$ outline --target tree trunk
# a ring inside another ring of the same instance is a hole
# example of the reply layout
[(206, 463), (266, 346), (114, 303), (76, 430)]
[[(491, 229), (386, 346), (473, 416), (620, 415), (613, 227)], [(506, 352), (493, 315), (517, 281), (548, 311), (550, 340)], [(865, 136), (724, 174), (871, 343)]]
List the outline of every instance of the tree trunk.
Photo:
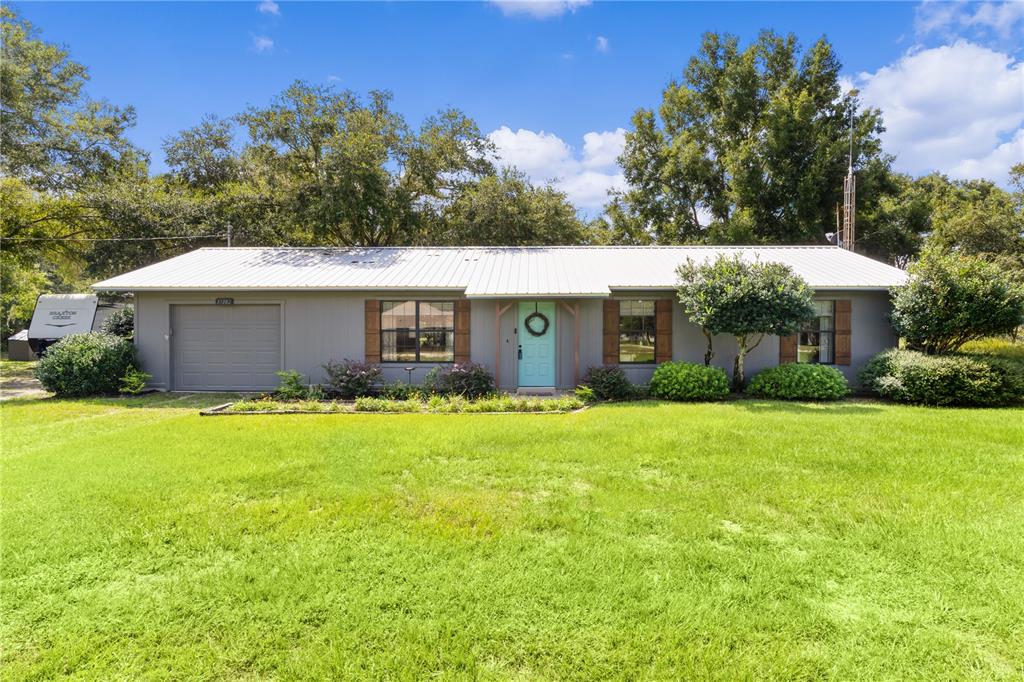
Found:
[(738, 351), (734, 362), (733, 375), (733, 388), (735, 392), (740, 393), (743, 391), (745, 382), (744, 375), (744, 361), (747, 350), (746, 345), (746, 338), (738, 339)]
[(704, 358), (704, 365), (709, 367), (714, 356), (714, 354), (712, 339), (712, 335), (707, 329), (702, 327), (702, 331), (707, 341), (707, 346)]

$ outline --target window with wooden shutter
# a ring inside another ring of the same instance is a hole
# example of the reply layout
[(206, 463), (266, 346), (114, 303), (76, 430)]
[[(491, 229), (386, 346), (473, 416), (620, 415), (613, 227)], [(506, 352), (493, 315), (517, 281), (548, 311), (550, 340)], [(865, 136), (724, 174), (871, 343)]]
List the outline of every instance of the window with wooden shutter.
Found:
[(457, 300), (454, 304), (454, 363), (465, 363), (470, 361), (470, 301), (466, 300)]
[(779, 338), (779, 364), (796, 363), (797, 355), (798, 337), (797, 334), (786, 336)]
[(365, 352), (365, 361), (368, 363), (379, 363), (381, 358), (380, 329), (380, 302), (377, 300), (366, 300), (364, 306)]
[(662, 299), (655, 302), (656, 319), (655, 324), (656, 335), (655, 342), (655, 362), (660, 364), (672, 360), (672, 299)]
[(619, 301), (606, 299), (603, 303), (603, 346), (602, 361), (604, 365), (617, 365), (619, 360)]
[(835, 301), (835, 364), (850, 366), (852, 359), (852, 301), (848, 299), (840, 299)]

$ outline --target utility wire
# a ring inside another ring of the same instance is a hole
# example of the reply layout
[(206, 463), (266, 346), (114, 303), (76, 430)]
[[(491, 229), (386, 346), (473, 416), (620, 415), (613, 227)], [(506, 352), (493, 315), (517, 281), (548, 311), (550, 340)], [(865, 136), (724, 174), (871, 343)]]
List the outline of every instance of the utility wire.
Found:
[(228, 236), (225, 232), (224, 234), (219, 234), (188, 236), (144, 237), (89, 238), (83, 237), (62, 237), (58, 238), (42, 237), (0, 237), (0, 242), (23, 241), (72, 241), (95, 242), (122, 241), (145, 241), (168, 240), (189, 240), (213, 238), (223, 239)]

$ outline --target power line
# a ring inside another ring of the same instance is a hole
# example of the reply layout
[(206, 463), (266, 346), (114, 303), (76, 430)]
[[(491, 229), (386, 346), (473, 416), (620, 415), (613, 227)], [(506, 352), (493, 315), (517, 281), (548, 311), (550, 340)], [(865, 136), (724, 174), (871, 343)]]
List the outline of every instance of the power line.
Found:
[(79, 241), (83, 242), (136, 241), (180, 240), (213, 239), (213, 238), (222, 239), (226, 237), (226, 233), (218, 234), (187, 236), (143, 237), (88, 238), (84, 237), (11, 237), (0, 237), (0, 242), (21, 241)]

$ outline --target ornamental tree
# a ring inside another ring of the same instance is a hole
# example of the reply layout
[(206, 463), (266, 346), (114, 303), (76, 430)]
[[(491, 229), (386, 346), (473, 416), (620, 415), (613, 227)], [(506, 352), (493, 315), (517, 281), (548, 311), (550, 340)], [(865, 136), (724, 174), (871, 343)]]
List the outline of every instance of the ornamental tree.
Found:
[(737, 348), (733, 372), (733, 388), (741, 391), (744, 385), (744, 361), (746, 354), (755, 349), (766, 335), (784, 336), (796, 333), (804, 321), (811, 319), (815, 313), (812, 304), (813, 289), (786, 265), (778, 263), (746, 262), (738, 254), (731, 257), (721, 255), (712, 263), (697, 263), (690, 259), (677, 268), (678, 281), (677, 288), (678, 297), (691, 321), (700, 326), (708, 342), (705, 364), (709, 364), (713, 356), (712, 336), (721, 333), (731, 334), (736, 338)]
[(1024, 322), (1024, 287), (1000, 266), (977, 257), (931, 251), (910, 267), (911, 282), (894, 293), (892, 321), (895, 330), (906, 342), (908, 348), (931, 354), (949, 353), (957, 350), (967, 342), (984, 337), (1011, 333)]

